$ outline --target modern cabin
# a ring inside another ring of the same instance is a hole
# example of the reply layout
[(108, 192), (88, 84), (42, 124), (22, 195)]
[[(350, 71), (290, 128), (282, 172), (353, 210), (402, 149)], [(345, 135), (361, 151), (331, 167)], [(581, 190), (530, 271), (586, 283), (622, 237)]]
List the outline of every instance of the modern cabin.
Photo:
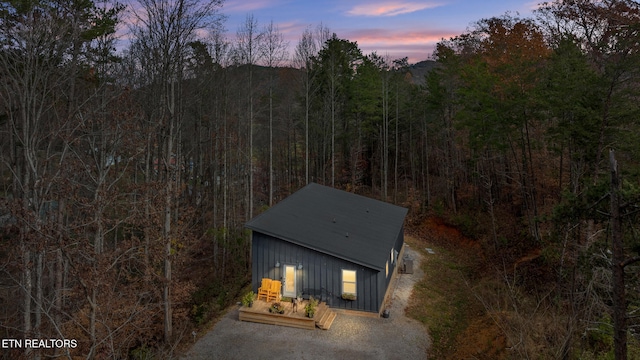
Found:
[(404, 241), (403, 227), (407, 209), (380, 201), (318, 184), (311, 183), (248, 222), (245, 226), (252, 231), (252, 288), (256, 293), (262, 278), (282, 280), (282, 296), (307, 298), (313, 296), (335, 308), (378, 313), (382, 313), (384, 299), (397, 266)]

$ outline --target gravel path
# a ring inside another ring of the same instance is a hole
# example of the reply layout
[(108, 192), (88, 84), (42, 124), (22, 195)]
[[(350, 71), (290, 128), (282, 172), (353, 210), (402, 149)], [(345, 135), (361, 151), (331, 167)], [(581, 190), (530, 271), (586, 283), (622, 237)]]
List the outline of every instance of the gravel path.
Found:
[(211, 331), (198, 340), (182, 358), (186, 360), (223, 359), (301, 359), (305, 360), (320, 359), (364, 359), (369, 360), (404, 359), (425, 359), (430, 342), (425, 327), (416, 321), (405, 316), (404, 311), (415, 283), (423, 274), (420, 268), (420, 263), (423, 259), (419, 253), (407, 246), (404, 252), (414, 259), (414, 274), (401, 274), (392, 298), (389, 318), (375, 318), (339, 313), (330, 329), (326, 331), (318, 329), (312, 331), (271, 325), (238, 321), (238, 308), (231, 309), (214, 327)]

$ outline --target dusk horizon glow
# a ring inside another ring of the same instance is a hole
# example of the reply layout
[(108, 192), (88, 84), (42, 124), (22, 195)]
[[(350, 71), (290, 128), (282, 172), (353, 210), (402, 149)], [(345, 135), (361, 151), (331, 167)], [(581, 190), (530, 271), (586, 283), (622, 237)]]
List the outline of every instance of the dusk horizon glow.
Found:
[[(462, 34), (475, 23), (483, 19), (502, 16), (506, 14), (524, 18), (533, 17), (533, 11), (541, 1), (523, 0), (486, 1), (482, 2), (470, 0), (378, 0), (374, 1), (360, 0), (340, 1), (336, 0), (303, 1), (299, 0), (224, 0), (223, 5), (218, 14), (225, 18), (221, 24), (223, 37), (231, 44), (235, 43), (237, 33), (250, 14), (257, 22), (260, 31), (272, 21), (288, 44), (289, 61), (293, 56), (297, 45), (305, 29), (315, 30), (320, 24), (339, 37), (356, 43), (364, 55), (374, 53), (392, 60), (407, 57), (410, 64), (431, 59), (437, 43), (443, 39), (447, 39)], [(139, 21), (136, 16), (145, 16), (137, 0), (127, 0), (127, 10), (122, 14), (123, 25), (118, 32), (119, 41), (118, 50), (125, 50), (132, 35), (127, 27)]]
[(273, 21), (288, 43), (289, 56), (293, 55), (303, 32), (307, 28), (314, 29), (321, 24), (342, 39), (356, 42), (365, 55), (373, 52), (391, 59), (408, 58), (410, 64), (430, 59), (438, 42), (463, 33), (474, 23), (485, 18), (498, 17), (507, 13), (521, 17), (531, 17), (533, 11), (541, 1), (512, 0), (479, 2), (470, 0), (401, 0), (377, 1), (355, 0), (347, 1), (325, 0), (320, 1), (272, 0), (226, 0), (220, 12), (228, 18), (223, 24), (225, 36), (232, 43), (235, 39), (237, 30), (243, 25), (248, 15), (253, 15), (260, 29)]

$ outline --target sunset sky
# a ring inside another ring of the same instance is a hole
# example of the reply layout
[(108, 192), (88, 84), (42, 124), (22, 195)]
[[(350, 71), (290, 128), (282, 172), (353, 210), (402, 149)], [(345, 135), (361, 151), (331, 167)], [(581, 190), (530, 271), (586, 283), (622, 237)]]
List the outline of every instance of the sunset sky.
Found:
[(439, 40), (463, 33), (471, 23), (484, 18), (503, 15), (507, 12), (525, 17), (531, 16), (533, 10), (540, 1), (514, 0), (436, 0), (432, 1), (426, 0), (319, 0), (315, 1), (297, 0), (226, 0), (221, 12), (228, 17), (224, 25), (229, 39), (233, 40), (240, 25), (245, 21), (247, 14), (253, 14), (261, 28), (273, 20), (288, 41), (291, 54), (304, 29), (309, 26), (314, 28), (321, 23), (325, 25), (340, 38), (356, 41), (363, 53), (368, 54), (374, 51), (383, 56), (388, 55), (393, 59), (408, 56), (410, 64), (429, 58)]

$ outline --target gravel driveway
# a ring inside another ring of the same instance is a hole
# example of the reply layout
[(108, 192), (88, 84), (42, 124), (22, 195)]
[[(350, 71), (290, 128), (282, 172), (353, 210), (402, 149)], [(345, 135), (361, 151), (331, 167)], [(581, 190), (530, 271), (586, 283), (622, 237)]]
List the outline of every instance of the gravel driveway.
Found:
[(347, 314), (339, 312), (330, 330), (308, 330), (239, 321), (237, 307), (229, 311), (214, 327), (211, 331), (198, 340), (182, 358), (186, 360), (217, 359), (362, 359), (370, 360), (379, 359), (425, 359), (430, 342), (425, 327), (416, 321), (405, 317), (404, 311), (416, 280), (423, 276), (420, 266), (423, 257), (415, 250), (406, 246), (405, 253), (414, 259), (414, 274), (400, 274), (392, 299), (389, 318), (374, 318)]

